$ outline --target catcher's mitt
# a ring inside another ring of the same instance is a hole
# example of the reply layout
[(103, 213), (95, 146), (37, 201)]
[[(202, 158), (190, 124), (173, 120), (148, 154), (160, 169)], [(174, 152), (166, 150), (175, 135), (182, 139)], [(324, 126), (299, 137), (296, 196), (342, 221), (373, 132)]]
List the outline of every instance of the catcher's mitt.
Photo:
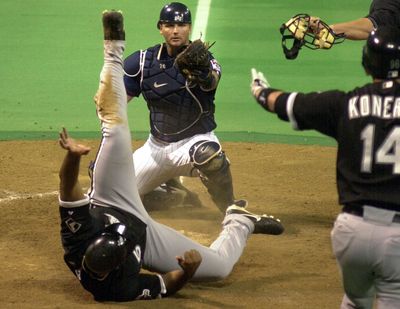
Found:
[[(281, 26), (280, 31), (282, 35), (282, 46), (287, 59), (294, 59), (297, 57), (298, 53), (302, 46), (312, 49), (330, 49), (335, 44), (339, 44), (345, 40), (345, 35), (342, 33), (338, 34), (333, 31), (328, 24), (318, 18), (311, 18), (310, 15), (304, 14), (297, 14)], [(286, 40), (290, 39), (294, 39), (293, 45), (291, 48), (287, 47)]]
[(210, 58), (210, 54), (208, 50), (213, 46), (215, 42), (211, 44), (204, 42), (198, 39), (189, 44), (181, 53), (179, 53), (175, 60), (175, 64), (181, 73), (189, 82), (193, 82), (202, 83), (209, 79), (211, 75)]

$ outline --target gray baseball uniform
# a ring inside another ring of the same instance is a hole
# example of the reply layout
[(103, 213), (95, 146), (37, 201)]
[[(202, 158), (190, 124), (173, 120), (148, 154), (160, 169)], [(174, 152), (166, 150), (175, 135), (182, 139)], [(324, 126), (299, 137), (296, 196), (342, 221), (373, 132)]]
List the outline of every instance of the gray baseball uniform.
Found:
[(127, 112), (127, 99), (123, 79), (122, 57), (123, 57), (124, 41), (105, 41), (104, 66), (100, 78), (100, 85), (97, 95), (102, 97), (105, 101), (101, 109), (98, 109), (98, 116), (102, 123), (102, 140), (93, 169), (92, 184), (89, 196), (91, 204), (107, 207), (111, 206), (119, 208), (132, 214), (147, 224), (147, 234), (143, 265), (146, 269), (162, 273), (179, 268), (175, 257), (190, 249), (197, 249), (202, 256), (203, 260), (193, 279), (203, 280), (218, 279), (226, 277), (230, 272), (242, 253), (248, 237), (254, 230), (254, 223), (247, 217), (237, 214), (226, 215), (222, 223), (222, 231), (217, 239), (208, 247), (203, 246), (172, 229), (153, 220), (146, 211), (141, 201), (137, 187), (131, 147), (131, 136), (128, 123)]
[(331, 233), (332, 247), (342, 271), (344, 288), (346, 292), (342, 302), (342, 308), (372, 308), (374, 303), (375, 295), (378, 295), (377, 299), (378, 309), (390, 309), (399, 308), (400, 300), (399, 287), (400, 275), (400, 223), (395, 211), (386, 210), (364, 205), (363, 210), (363, 217), (344, 212), (338, 215)]
[(400, 174), (400, 120), (400, 86), (398, 82), (385, 80), (363, 86), (347, 92), (337, 90), (317, 93), (283, 93), (275, 104), (275, 110), (280, 118), (291, 122), (295, 129), (314, 129), (336, 139), (338, 143), (337, 168), (337, 182), (340, 204), (344, 205), (343, 212), (338, 216), (331, 234), (333, 249), (342, 272), (345, 294), (341, 308), (372, 308), (376, 296), (379, 308), (400, 308), (400, 209), (399, 196)]

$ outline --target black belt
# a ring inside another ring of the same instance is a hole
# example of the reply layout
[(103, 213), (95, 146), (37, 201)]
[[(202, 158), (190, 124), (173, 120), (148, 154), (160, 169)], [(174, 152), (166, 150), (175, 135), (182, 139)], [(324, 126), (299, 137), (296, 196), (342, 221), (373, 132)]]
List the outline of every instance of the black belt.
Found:
[[(352, 205), (346, 204), (342, 209), (343, 212), (347, 213), (361, 217), (363, 217), (363, 210), (364, 212), (363, 206), (359, 205)], [(400, 223), (400, 214), (395, 214), (395, 216), (393, 218), (393, 222), (398, 223)], [(381, 209), (383, 209), (382, 207)]]

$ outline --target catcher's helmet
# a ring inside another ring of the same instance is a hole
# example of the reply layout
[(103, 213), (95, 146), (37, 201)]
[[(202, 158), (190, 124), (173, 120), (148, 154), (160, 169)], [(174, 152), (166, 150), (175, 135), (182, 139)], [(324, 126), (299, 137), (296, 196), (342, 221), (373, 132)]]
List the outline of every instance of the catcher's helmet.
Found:
[(107, 274), (116, 268), (124, 262), (129, 254), (132, 250), (133, 246), (132, 242), (126, 238), (126, 234), (127, 230), (126, 226), (120, 223), (115, 223), (105, 228), (101, 235), (96, 238), (90, 243), (85, 252), (83, 260), (83, 268), (90, 275), (95, 278), (99, 278)]
[(393, 27), (387, 27), (383, 26), (371, 32), (363, 49), (362, 60), (362, 64), (365, 69), (373, 78), (382, 79), (395, 79), (400, 78), (400, 29)]
[(161, 9), (160, 16), (159, 20), (157, 24), (157, 28), (160, 29), (160, 25), (164, 23), (183, 24), (191, 24), (191, 13), (187, 6), (181, 3), (177, 2), (173, 2), (171, 3), (166, 5)]

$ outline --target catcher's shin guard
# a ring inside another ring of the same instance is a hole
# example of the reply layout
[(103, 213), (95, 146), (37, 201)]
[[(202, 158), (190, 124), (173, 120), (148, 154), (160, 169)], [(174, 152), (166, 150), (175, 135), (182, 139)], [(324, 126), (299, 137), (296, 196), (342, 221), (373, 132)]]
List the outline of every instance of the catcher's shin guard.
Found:
[(213, 141), (199, 141), (192, 146), (189, 152), (192, 161), (194, 165), (201, 173), (201, 180), (206, 187), (213, 201), (222, 212), (225, 212), (228, 206), (234, 204), (234, 199), (232, 179), (229, 162), (221, 148), (221, 145)]

